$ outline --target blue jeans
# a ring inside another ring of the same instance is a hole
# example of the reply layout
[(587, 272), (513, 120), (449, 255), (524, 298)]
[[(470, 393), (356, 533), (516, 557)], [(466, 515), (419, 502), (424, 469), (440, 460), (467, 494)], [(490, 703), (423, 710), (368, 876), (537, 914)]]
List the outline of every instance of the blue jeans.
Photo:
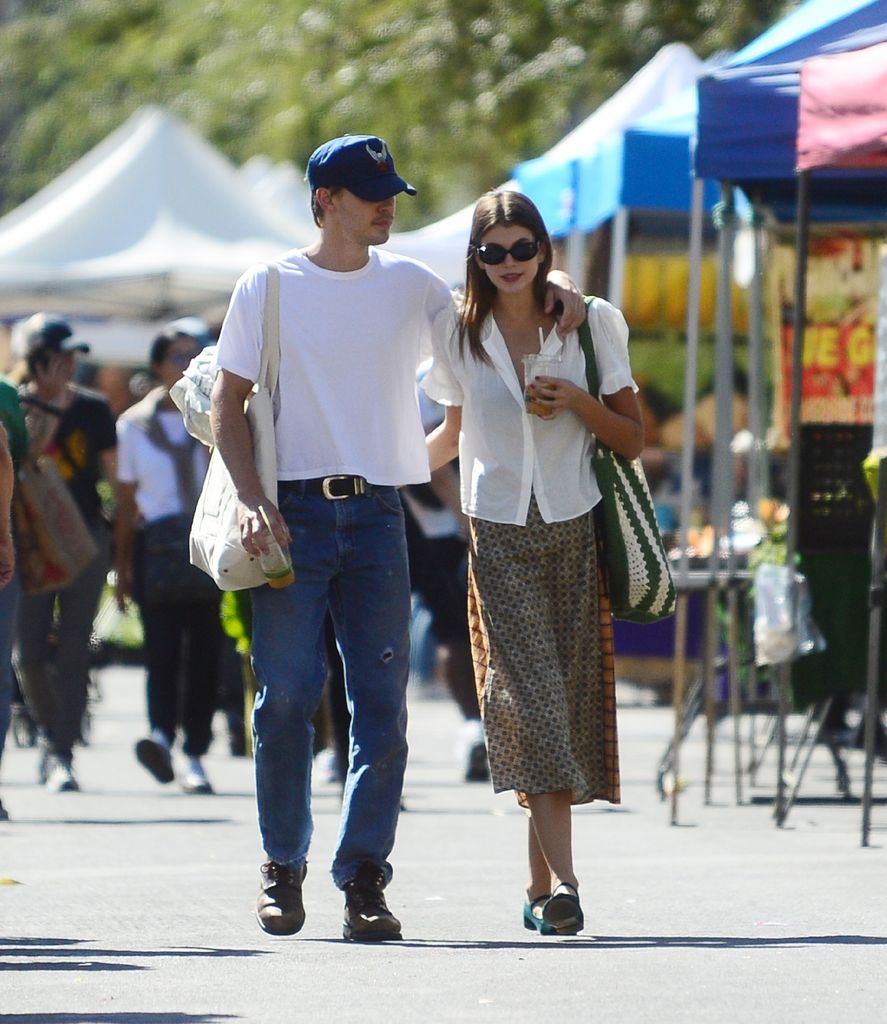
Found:
[(393, 846), (407, 755), (406, 728), (406, 687), (409, 669), (410, 590), (402, 507), (395, 487), (373, 487), (370, 494), (337, 500), (303, 494), (298, 483), (281, 484), (279, 508), (291, 532), (295, 583), (285, 589), (258, 588), (253, 591), (253, 630), (252, 661), (259, 688), (253, 719), (259, 826), (267, 857), (297, 870), (306, 862), (313, 826), (310, 804), (314, 730), (312, 720), (321, 700), (325, 675), (322, 628), (329, 607), (344, 665), (351, 729), (340, 833), (332, 869), (333, 880), (340, 889), (353, 878), (360, 863), (367, 861), (382, 867), (388, 881), (392, 871), (387, 859)]

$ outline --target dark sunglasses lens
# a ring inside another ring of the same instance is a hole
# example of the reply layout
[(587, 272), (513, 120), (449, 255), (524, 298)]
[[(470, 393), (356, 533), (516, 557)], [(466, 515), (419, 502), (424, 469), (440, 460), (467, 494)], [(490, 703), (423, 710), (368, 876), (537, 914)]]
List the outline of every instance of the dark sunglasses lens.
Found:
[(535, 258), (540, 244), (535, 240), (524, 239), (514, 244), (509, 251), (500, 245), (495, 243), (484, 244), (477, 248), (477, 252), (482, 262), (489, 265), (497, 265), (503, 263), (507, 255), (511, 255), (517, 262), (525, 262)]
[(538, 242), (534, 240), (521, 240), (514, 245), (510, 251), (513, 258), (520, 262), (525, 262), (534, 258), (538, 251)]
[(481, 245), (477, 251), (482, 262), (491, 265), (495, 265), (504, 262), (508, 251), (502, 246), (494, 243)]

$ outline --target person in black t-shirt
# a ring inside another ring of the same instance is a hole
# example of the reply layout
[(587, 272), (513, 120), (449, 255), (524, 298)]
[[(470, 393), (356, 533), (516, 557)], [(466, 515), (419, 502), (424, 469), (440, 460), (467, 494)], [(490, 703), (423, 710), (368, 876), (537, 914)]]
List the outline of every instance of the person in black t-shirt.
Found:
[(110, 407), (102, 397), (72, 385), (77, 352), (89, 352), (89, 346), (74, 337), (70, 326), (59, 318), (43, 313), (32, 316), (22, 328), (30, 381), (20, 394), (28, 416), (31, 455), (48, 455), (54, 460), (100, 549), (93, 560), (64, 590), (34, 595), (22, 594), (18, 615), (16, 663), (25, 699), (41, 731), (43, 750), (38, 777), (55, 791), (75, 791), (80, 788), (73, 770), (72, 747), (80, 737), (87, 696), (92, 625), (109, 564), (109, 533), (101, 514), (101, 502), (97, 487), (101, 477), (115, 481), (116, 429)]

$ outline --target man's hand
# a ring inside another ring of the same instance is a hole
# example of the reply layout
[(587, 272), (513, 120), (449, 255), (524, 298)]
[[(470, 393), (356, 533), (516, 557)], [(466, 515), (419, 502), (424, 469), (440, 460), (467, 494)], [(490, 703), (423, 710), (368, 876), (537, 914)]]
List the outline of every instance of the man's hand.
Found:
[(556, 313), (558, 335), (563, 338), (573, 330), (577, 330), (587, 315), (584, 299), (582, 294), (575, 286), (571, 278), (564, 271), (550, 271), (548, 277), (545, 304), (545, 313)]
[(242, 501), (239, 513), (241, 544), (248, 553), (257, 557), (268, 550), (268, 529), (265, 523), (266, 516), (274, 536), (285, 551), (291, 542), (291, 535), (285, 521), (276, 507), (269, 499), (263, 497), (256, 500)]

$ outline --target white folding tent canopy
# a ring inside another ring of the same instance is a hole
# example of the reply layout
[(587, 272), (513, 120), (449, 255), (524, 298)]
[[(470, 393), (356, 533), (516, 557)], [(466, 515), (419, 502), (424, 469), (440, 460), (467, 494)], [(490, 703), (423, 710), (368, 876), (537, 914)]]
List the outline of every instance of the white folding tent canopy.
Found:
[(307, 242), (309, 235), (297, 236), (291, 224), (275, 220), (264, 204), (251, 195), (232, 164), (173, 115), (147, 106), (40, 192), (0, 220), (0, 317), (11, 319), (46, 307), (66, 315), (111, 316), (150, 320), (194, 313), (226, 300), (235, 281), (248, 265)]
[(238, 177), (252, 195), (261, 202), (270, 216), (278, 222), (285, 221), (285, 230), (292, 232), (293, 237), (301, 239), (311, 238), (317, 233), (311, 212), (311, 195), (303, 172), (291, 161), (274, 162), (267, 156), (255, 155), (238, 169)]

